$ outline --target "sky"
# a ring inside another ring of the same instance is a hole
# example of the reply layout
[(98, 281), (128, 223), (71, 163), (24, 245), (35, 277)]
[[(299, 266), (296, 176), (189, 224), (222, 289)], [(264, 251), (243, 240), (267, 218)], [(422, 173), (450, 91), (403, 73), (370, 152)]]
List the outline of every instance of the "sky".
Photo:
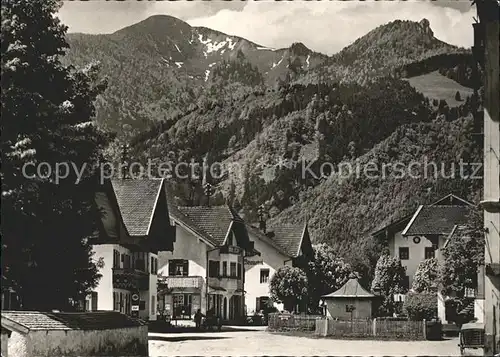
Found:
[(436, 38), (461, 47), (472, 47), (473, 40), (472, 23), (477, 11), (468, 0), (433, 1), (421, 0), (397, 1), (271, 1), (226, 1), (222, 0), (206, 1), (115, 1), (95, 0), (93, 1), (65, 1), (58, 15), (69, 28), (69, 32), (98, 33), (110, 33), (143, 20), (150, 16), (158, 14), (170, 15), (183, 20), (193, 26), (203, 26), (229, 34), (242, 37), (261, 45), (273, 48), (287, 47), (296, 42), (302, 42), (310, 49), (330, 55), (340, 50), (376, 27), (397, 19), (419, 21), (427, 17)]

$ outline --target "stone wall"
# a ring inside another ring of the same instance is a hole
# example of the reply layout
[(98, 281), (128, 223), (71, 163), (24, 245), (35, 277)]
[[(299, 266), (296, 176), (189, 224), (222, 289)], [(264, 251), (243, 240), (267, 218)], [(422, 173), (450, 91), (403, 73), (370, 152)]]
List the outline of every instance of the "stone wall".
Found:
[(72, 330), (30, 331), (28, 335), (22, 335), (13, 331), (9, 340), (8, 347), (9, 356), (26, 357), (88, 356), (148, 356), (148, 326), (137, 327), (107, 330)]

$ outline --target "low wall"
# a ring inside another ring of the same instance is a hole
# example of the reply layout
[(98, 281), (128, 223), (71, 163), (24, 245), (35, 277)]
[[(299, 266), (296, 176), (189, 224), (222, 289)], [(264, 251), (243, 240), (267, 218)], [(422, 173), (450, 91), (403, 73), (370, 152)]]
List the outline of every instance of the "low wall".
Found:
[(354, 320), (350, 321), (327, 319), (316, 320), (315, 335), (326, 337), (329, 336), (333, 337), (356, 338), (375, 338), (401, 340), (426, 340), (426, 332), (425, 321), (407, 321), (379, 320), (375, 319), (371, 320)]
[(314, 331), (316, 327), (316, 321), (325, 317), (318, 315), (301, 315), (287, 314), (273, 313), (269, 314), (268, 321), (268, 329), (272, 331), (287, 330), (293, 330)]
[(32, 352), (32, 356), (48, 357), (63, 356), (109, 356), (113, 355), (128, 356), (148, 356), (148, 328), (145, 324), (144, 326), (119, 329), (101, 330), (74, 330), (30, 331), (29, 338)]

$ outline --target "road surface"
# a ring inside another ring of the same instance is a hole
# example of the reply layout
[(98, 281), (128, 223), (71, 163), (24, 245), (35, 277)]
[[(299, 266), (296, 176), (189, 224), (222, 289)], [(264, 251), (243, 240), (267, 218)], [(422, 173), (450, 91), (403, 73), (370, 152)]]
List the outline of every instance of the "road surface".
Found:
[[(363, 356), (459, 356), (459, 351), (456, 338), (440, 341), (420, 341), (416, 342), (396, 341), (346, 340), (322, 339), (281, 335), (267, 332), (262, 328), (253, 328), (252, 330), (193, 333), (173, 333), (169, 334), (155, 333), (149, 333), (149, 353), (151, 357), (168, 356), (276, 356), (347, 356), (351, 355)], [(470, 350), (466, 355), (477, 356), (482, 355), (482, 350)]]

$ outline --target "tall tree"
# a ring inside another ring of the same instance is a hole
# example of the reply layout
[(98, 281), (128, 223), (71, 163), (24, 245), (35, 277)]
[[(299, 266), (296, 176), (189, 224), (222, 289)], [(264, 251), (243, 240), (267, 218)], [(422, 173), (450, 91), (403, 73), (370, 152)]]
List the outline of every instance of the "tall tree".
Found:
[[(88, 239), (96, 230), (99, 214), (93, 203), (98, 162), (108, 138), (91, 122), (95, 109), (93, 103), (99, 93), (104, 89), (105, 83), (97, 82), (97, 67), (93, 64), (81, 70), (61, 65), (60, 58), (68, 47), (65, 38), (67, 29), (55, 15), (61, 5), (55, 0), (2, 0), (1, 58), (2, 174), (2, 285), (14, 288), (24, 309), (70, 309), (95, 286), (99, 278), (98, 263), (93, 258)], [(68, 177), (58, 179), (57, 174)]]
[(305, 302), (307, 295), (307, 286), (308, 286), (306, 273), (299, 268), (287, 266), (283, 266), (275, 272), (270, 281), (270, 293), (273, 301), (283, 303), (285, 310), (292, 311), (296, 305)]
[(484, 263), (484, 242), (483, 219), (479, 211), (472, 210), (468, 218), (468, 223), (462, 227), (457, 227), (458, 231), (451, 239), (448, 245), (443, 249), (444, 261), (441, 267), (440, 278), (443, 288), (445, 294), (450, 295), (454, 292), (458, 298), (464, 297), (467, 288), (472, 289), (477, 288), (478, 267)]
[(380, 308), (379, 314), (386, 315), (391, 315), (395, 310), (395, 304), (393, 299), (393, 295), (399, 293), (404, 293), (408, 290), (403, 284), (403, 279), (405, 275), (404, 267), (401, 265), (401, 261), (396, 257), (392, 257), (388, 254), (383, 254), (378, 261), (375, 270), (375, 275), (372, 284), (372, 292), (376, 293), (379, 292), (384, 299)]
[(317, 308), (322, 295), (328, 294), (338, 289), (347, 282), (352, 271), (351, 267), (341, 259), (337, 257), (333, 248), (323, 243), (314, 246), (314, 258), (308, 265), (307, 273), (308, 277), (308, 291), (310, 299), (311, 308)]

